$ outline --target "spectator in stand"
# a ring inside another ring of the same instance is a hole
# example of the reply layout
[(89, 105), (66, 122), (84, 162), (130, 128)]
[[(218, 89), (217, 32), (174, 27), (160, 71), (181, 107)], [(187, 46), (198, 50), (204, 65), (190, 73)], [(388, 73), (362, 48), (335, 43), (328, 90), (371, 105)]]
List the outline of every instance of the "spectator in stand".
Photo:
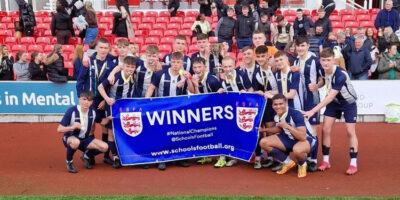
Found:
[(168, 3), (168, 10), (171, 16), (171, 17), (175, 17), (178, 9), (179, 9), (180, 5), (180, 4), (179, 0), (169, 0)]
[(316, 55), (316, 57), (319, 57), (320, 47), (321, 45), (322, 47), (322, 42), (320, 38), (315, 35), (315, 28), (310, 28), (307, 33), (310, 45), (309, 51), (310, 51)]
[(379, 47), (376, 41), (374, 44), (374, 46), (372, 46), (371, 53), (370, 51), (371, 57), (373, 62), (370, 69), (371, 73), (371, 79), (373, 80), (377, 80), (379, 77), (379, 73), (377, 69), (379, 62), (380, 58), (381, 59), (383, 52), (380, 52)]
[(372, 27), (368, 27), (366, 30), (366, 40), (369, 40), (372, 44), (373, 47), (376, 43), (376, 40), (374, 34), (374, 29)]
[(281, 0), (268, 0), (268, 7), (272, 8), (274, 12), (274, 13), (278, 10), (276, 9), (280, 9), (281, 5)]
[(252, 34), (255, 29), (254, 26), (254, 21), (253, 17), (249, 14), (249, 6), (247, 5), (242, 5), (242, 15), (237, 16), (236, 27), (236, 35), (237, 45), (239, 49), (241, 49), (246, 46), (251, 46), (252, 44)]
[(86, 13), (85, 15), (85, 19), (88, 24), (88, 26), (86, 30), (85, 41), (85, 45), (88, 45), (92, 40), (95, 41), (98, 33), (97, 18), (96, 13), (92, 6), (92, 4), (90, 1), (86, 1), (85, 4)]
[(260, 6), (260, 8), (258, 10), (260, 17), (262, 13), (266, 14), (268, 17), (269, 18), (270, 18), (275, 15), (275, 12), (272, 7), (271, 9), (268, 5), (268, 0), (262, 0)]
[(76, 45), (73, 56), (73, 64), (74, 68), (73, 75), (73, 80), (77, 80), (79, 74), (82, 67), (83, 67), (82, 60), (83, 62), (84, 50), (84, 46), (79, 44), (77, 45)]
[(345, 28), (345, 32), (346, 40), (345, 38), (346, 44), (351, 44), (352, 40), (353, 42), (355, 38), (354, 37), (353, 31), (351, 27), (347, 27)]
[(24, 51), (19, 51), (16, 55), (16, 61), (13, 66), (13, 69), (17, 77), (16, 81), (27, 81), (31, 80), (31, 75), (29, 71), (29, 64), (27, 61), (28, 53)]
[(227, 11), (229, 7), (225, 4), (223, 0), (214, 0), (212, 5), (214, 6), (217, 11), (218, 19), (219, 21), (222, 17), (227, 16)]
[(215, 29), (215, 35), (218, 39), (218, 43), (220, 43), (227, 42), (229, 46), (229, 52), (231, 52), (232, 48), (234, 32), (236, 24), (236, 20), (233, 18), (234, 14), (234, 9), (232, 8), (228, 8), (227, 12), (227, 16), (225, 16), (220, 19), (219, 20)]
[(89, 48), (85, 53), (84, 51), (84, 55), (87, 55), (89, 57), (95, 53), (96, 51), (95, 46), (96, 48), (97, 42), (98, 41), (91, 41), (89, 44)]
[(392, 0), (393, 4), (393, 9), (394, 9), (400, 13), (400, 0)]
[(42, 64), (43, 57), (42, 53), (38, 52), (39, 51), (34, 51), (31, 55), (31, 61), (29, 64), (29, 71), (31, 75), (31, 80), (47, 80), (47, 70), (43, 63)]
[(114, 24), (113, 28), (112, 33), (117, 35), (119, 37), (126, 37), (130, 39), (134, 38), (134, 33), (130, 17), (129, 6), (128, 2), (125, 0), (116, 0), (116, 5), (119, 11), (114, 13)]
[(342, 51), (340, 47), (341, 46), (334, 46), (333, 49), (334, 54), (335, 64), (340, 67), (345, 71), (346, 71), (346, 66), (343, 54), (342, 55)]
[(296, 19), (295, 19), (293, 27), (294, 27), (294, 39), (295, 39), (300, 36), (307, 36), (307, 33), (310, 28), (314, 27), (314, 24), (310, 18), (309, 18), (305, 15), (304, 14), (302, 9), (297, 9), (296, 14)]
[(329, 17), (331, 13), (335, 10), (336, 5), (334, 1), (335, 0), (318, 0), (318, 7), (316, 8), (323, 8), (325, 10), (327, 18), (328, 17)]
[(34, 27), (36, 26), (36, 22), (34, 12), (31, 3), (28, 3), (24, 0), (16, 0), (17, 3), (19, 7), (19, 21), (22, 32), (25, 32), (25, 35), (30, 37), (34, 36)]
[(129, 51), (128, 53), (132, 54), (133, 57), (138, 58), (140, 57), (139, 52), (139, 48), (137, 44), (131, 43), (130, 42), (128, 49), (129, 47)]
[(191, 29), (193, 33), (192, 38), (196, 36), (196, 35), (201, 33), (209, 36), (213, 36), (214, 34), (212, 30), (211, 29), (210, 23), (206, 20), (206, 16), (203, 14), (199, 14), (196, 19), (196, 20), (193, 24), (191, 28)]
[(369, 40), (367, 40), (365, 28), (364, 30), (364, 27), (359, 27), (357, 30), (357, 34), (353, 37), (356, 38), (361, 38), (363, 40), (364, 44), (362, 48), (366, 48), (366, 49), (370, 50), (373, 44), (374, 43)]
[(368, 79), (370, 66), (372, 65), (372, 60), (369, 49), (363, 48), (363, 39), (359, 37), (355, 39), (355, 44), (354, 48), (349, 54), (349, 62), (347, 66), (348, 66), (348, 73), (351, 80), (366, 80)]
[(400, 23), (399, 14), (397, 10), (393, 9), (393, 1), (391, 0), (387, 0), (385, 3), (385, 9), (380, 10), (375, 20), (375, 28), (378, 29), (378, 28), (390, 26), (392, 28), (393, 32), (396, 32), (399, 28)]
[(8, 47), (4, 45), (0, 45), (0, 80), (14, 80), (14, 74), (13, 69), (14, 59), (10, 53), (9, 55)]
[(323, 48), (329, 48), (333, 50), (334, 45), (335, 46), (338, 46), (337, 37), (335, 33), (334, 32), (330, 32), (328, 35), (328, 39), (324, 41), (323, 42), (322, 49), (321, 47), (320, 52), (322, 52)]
[(69, 15), (65, 9), (61, 4), (60, 1), (57, 1), (56, 6), (56, 10), (57, 12), (53, 15), (51, 23), (51, 29), (52, 35), (57, 37), (57, 43), (60, 44), (68, 44), (70, 37), (73, 36), (74, 38), (75, 34), (73, 28), (71, 19)]
[(260, 21), (259, 22), (255, 24), (255, 30), (259, 31), (263, 31), (265, 34), (266, 38), (266, 42), (272, 43), (273, 34), (275, 31), (275, 29), (272, 23), (269, 21), (268, 16), (267, 14), (263, 13), (261, 13)]
[(200, 6), (200, 14), (204, 14), (206, 16), (210, 17), (212, 13), (211, 8), (212, 1), (210, 0), (198, 0), (198, 2)]
[[(277, 51), (278, 51), (276, 47), (271, 44), (273, 43), (267, 42), (266, 36), (264, 32), (260, 30), (256, 30), (255, 32), (254, 30), (252, 37), (253, 45), (254, 49), (255, 49), (260, 46), (264, 45), (268, 46), (267, 47), (268, 54), (272, 63), (273, 60), (273, 57)], [(252, 53), (255, 54), (255, 53), (256, 52)]]
[(59, 43), (54, 46), (53, 52), (51, 53), (45, 58), (44, 63), (47, 67), (48, 75), (48, 79), (53, 82), (60, 83), (64, 83), (68, 81), (68, 70), (64, 68), (64, 59), (62, 55), (62, 47)]
[(277, 18), (277, 26), (274, 33), (274, 39), (275, 45), (278, 50), (284, 50), (285, 47), (287, 43), (293, 41), (293, 37), (294, 33), (293, 27), (290, 23), (286, 21), (282, 15), (279, 15)]
[(253, 15), (254, 23), (255, 23), (259, 22), (260, 16), (257, 10), (256, 8), (255, 10), (254, 4), (250, 4), (249, 7), (250, 7), (251, 15), (252, 17)]
[(383, 50), (389, 49), (389, 45), (392, 43), (399, 44), (399, 40), (396, 34), (394, 33), (393, 32), (391, 27), (389, 26), (387, 27), (385, 27), (383, 31), (378, 31), (378, 40), (379, 48), (385, 49)]
[(379, 79), (387, 79), (389, 80), (400, 79), (400, 58), (399, 54), (397, 50), (397, 44), (391, 43), (388, 52), (383, 53), (382, 57), (379, 61), (378, 67), (377, 69), (379, 73)]
[(293, 42), (288, 42), (290, 43), (286, 43), (288, 44), (286, 45), (284, 50), (289, 60), (291, 66), (293, 66), (294, 63), (297, 58), (296, 47), (295, 43)]
[[(319, 9), (318, 10), (318, 19), (315, 23), (315, 26), (321, 26), (323, 31), (322, 34), (323, 40), (326, 40), (328, 37), (329, 32), (332, 32), (332, 27), (330, 19), (326, 16), (325, 11), (325, 10), (321, 8)], [(318, 30), (315, 31), (318, 32)]]

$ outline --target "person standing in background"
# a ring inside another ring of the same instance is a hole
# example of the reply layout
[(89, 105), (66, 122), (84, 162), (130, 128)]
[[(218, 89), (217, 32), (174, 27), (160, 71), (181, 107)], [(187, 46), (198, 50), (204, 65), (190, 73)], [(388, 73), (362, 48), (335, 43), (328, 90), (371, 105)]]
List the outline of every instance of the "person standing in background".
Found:
[(119, 12), (114, 13), (114, 24), (112, 33), (117, 35), (119, 37), (127, 37), (131, 40), (134, 36), (134, 33), (130, 17), (129, 5), (127, 0), (116, 0), (116, 5), (117, 7)]
[(85, 15), (85, 19), (88, 24), (88, 26), (86, 30), (85, 39), (85, 45), (88, 45), (92, 40), (95, 41), (97, 36), (98, 32), (97, 18), (96, 13), (92, 6), (92, 4), (90, 1), (86, 1), (85, 4), (86, 13)]
[(211, 4), (212, 4), (211, 0), (198, 0), (198, 2), (200, 5), (200, 11), (199, 9), (200, 14), (204, 14), (205, 16), (210, 17), (212, 13), (211, 8)]
[(8, 47), (4, 45), (0, 45), (0, 80), (13, 80), (14, 78), (13, 66), (14, 62), (14, 58), (9, 54)]
[(168, 3), (168, 10), (170, 13), (171, 17), (175, 17), (178, 9), (179, 9), (180, 5), (180, 4), (179, 0), (169, 0)]
[(16, 0), (17, 3), (19, 7), (19, 24), (26, 36), (31, 36), (31, 38), (34, 34), (34, 27), (36, 26), (36, 22), (34, 12), (31, 4), (26, 2), (24, 1), (26, 0)]
[(60, 0), (56, 2), (56, 10), (57, 12), (53, 15), (51, 23), (51, 31), (52, 35), (57, 37), (57, 44), (68, 44), (69, 40), (71, 36), (74, 37), (75, 35), (73, 28), (72, 21), (69, 15), (65, 9), (62, 5)]

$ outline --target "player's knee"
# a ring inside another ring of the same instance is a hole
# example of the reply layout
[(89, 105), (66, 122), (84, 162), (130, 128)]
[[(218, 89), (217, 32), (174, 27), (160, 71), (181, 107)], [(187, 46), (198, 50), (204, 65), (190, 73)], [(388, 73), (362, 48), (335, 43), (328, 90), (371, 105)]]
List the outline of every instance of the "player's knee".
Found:
[(269, 140), (267, 138), (263, 138), (262, 140), (261, 138), (260, 145), (263, 149), (268, 149), (270, 145), (269, 144)]
[(103, 152), (106, 152), (108, 149), (109, 148), (107, 143), (103, 143), (99, 146), (99, 150)]
[(331, 127), (327, 126), (323, 126), (322, 130), (323, 134), (330, 134), (331, 130)]
[(78, 149), (79, 145), (80, 145), (80, 141), (78, 140), (73, 140), (69, 143), (71, 144), (69, 144), (72, 149)]
[(297, 156), (298, 156), (304, 153), (304, 150), (302, 148), (298, 147), (294, 147), (293, 150), (292, 149), (294, 155)]

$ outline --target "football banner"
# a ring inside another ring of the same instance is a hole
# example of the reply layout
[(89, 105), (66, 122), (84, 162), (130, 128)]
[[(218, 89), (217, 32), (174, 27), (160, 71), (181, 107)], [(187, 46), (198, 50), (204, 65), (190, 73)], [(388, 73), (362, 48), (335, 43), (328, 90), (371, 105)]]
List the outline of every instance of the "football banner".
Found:
[(249, 161), (256, 147), (258, 136), (258, 132), (256, 128), (260, 126), (262, 119), (266, 101), (262, 96), (255, 94), (224, 93), (207, 94), (163, 98), (141, 99), (120, 99), (112, 106), (113, 128), (118, 151), (123, 165), (132, 165), (150, 163), (154, 163), (209, 156), (224, 155), (247, 161)]

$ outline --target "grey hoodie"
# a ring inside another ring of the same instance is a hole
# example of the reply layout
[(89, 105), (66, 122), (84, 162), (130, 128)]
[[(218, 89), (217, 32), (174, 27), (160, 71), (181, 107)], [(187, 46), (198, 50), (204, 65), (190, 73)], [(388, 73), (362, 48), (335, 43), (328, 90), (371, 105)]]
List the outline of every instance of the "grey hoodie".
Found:
[(17, 81), (27, 81), (32, 80), (30, 79), (31, 75), (28, 69), (29, 67), (29, 63), (26, 62), (24, 63), (15, 62), (13, 66), (14, 71), (17, 77)]

